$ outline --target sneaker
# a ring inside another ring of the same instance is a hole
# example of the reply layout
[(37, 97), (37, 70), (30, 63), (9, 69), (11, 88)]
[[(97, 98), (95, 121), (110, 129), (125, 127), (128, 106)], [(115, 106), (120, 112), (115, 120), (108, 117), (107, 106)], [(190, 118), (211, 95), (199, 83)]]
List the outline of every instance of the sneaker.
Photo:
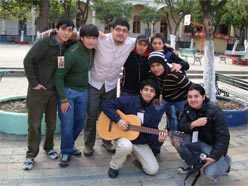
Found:
[(70, 156), (67, 154), (62, 154), (62, 156), (59, 162), (59, 166), (62, 167), (67, 167), (69, 164)]
[(80, 151), (76, 148), (74, 148), (74, 150), (72, 154), (74, 156), (81, 156), (82, 155), (81, 151)]
[(205, 176), (205, 179), (203, 180), (205, 180), (207, 184), (211, 185), (212, 184), (216, 184), (217, 183), (217, 179), (216, 179), (212, 177)]
[(47, 150), (47, 154), (50, 159), (54, 160), (58, 158), (58, 156), (57, 152), (53, 149), (52, 149), (48, 151)]
[(117, 170), (110, 168), (109, 167), (108, 174), (109, 178), (116, 178), (118, 175), (118, 170)]
[(186, 165), (182, 167), (179, 167), (177, 170), (177, 172), (180, 174), (187, 174), (192, 167), (191, 165)]
[(23, 169), (26, 170), (31, 170), (33, 167), (34, 163), (34, 159), (32, 158), (26, 158), (23, 164)]
[(83, 151), (84, 155), (87, 156), (92, 156), (94, 151), (93, 148), (85, 147)]
[(113, 145), (110, 143), (102, 143), (102, 145), (107, 151), (111, 153), (115, 153), (115, 149)]

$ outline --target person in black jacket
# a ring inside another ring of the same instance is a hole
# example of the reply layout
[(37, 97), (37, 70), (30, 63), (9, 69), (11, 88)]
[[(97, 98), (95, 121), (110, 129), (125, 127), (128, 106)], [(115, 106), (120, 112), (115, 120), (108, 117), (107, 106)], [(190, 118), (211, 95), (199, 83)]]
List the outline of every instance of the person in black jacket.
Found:
[(187, 96), (187, 103), (178, 126), (178, 130), (188, 134), (187, 138), (182, 141), (176, 148), (180, 155), (185, 161), (187, 165), (185, 168), (181, 167), (178, 171), (182, 173), (188, 171), (191, 166), (192, 160), (198, 157), (199, 153), (195, 153), (196, 146), (203, 153), (207, 156), (204, 159), (206, 162), (203, 167), (203, 172), (206, 177), (212, 182), (216, 183), (218, 178), (225, 173), (230, 171), (230, 166), (231, 162), (230, 158), (227, 154), (229, 144), (230, 136), (223, 112), (217, 105), (213, 103), (206, 97), (204, 88), (198, 84), (193, 84), (189, 89)]
[(123, 75), (120, 81), (121, 96), (122, 95), (139, 95), (140, 89), (140, 85), (143, 80), (149, 77), (148, 73), (150, 69), (147, 60), (148, 60), (148, 56), (150, 51), (148, 47), (149, 43), (149, 42), (148, 38), (144, 35), (139, 35), (136, 40), (135, 47), (135, 48), (130, 54), (124, 65), (123, 71)]
[[(157, 84), (151, 79), (147, 79), (142, 82), (140, 88), (140, 95), (134, 96), (121, 96), (113, 100), (107, 100), (102, 103), (102, 110), (112, 121), (116, 123), (121, 130), (128, 130), (129, 125), (128, 121), (122, 119), (116, 111), (118, 109), (125, 114), (130, 114), (137, 115), (140, 119), (143, 127), (147, 127), (151, 128), (158, 129), (158, 125), (160, 121), (156, 110), (152, 104), (153, 99), (158, 92)], [(129, 139), (122, 137), (116, 140), (115, 139), (116, 148), (116, 152), (112, 159), (110, 163), (110, 167), (108, 172), (109, 178), (116, 178), (118, 175), (118, 171), (126, 160), (128, 155), (133, 152), (141, 164), (143, 171), (149, 175), (154, 175), (158, 173), (159, 166), (156, 158), (155, 157), (159, 152), (161, 146), (167, 137), (167, 132), (161, 130), (158, 135), (158, 136), (154, 134), (140, 133), (138, 137), (134, 140), (130, 141)]]

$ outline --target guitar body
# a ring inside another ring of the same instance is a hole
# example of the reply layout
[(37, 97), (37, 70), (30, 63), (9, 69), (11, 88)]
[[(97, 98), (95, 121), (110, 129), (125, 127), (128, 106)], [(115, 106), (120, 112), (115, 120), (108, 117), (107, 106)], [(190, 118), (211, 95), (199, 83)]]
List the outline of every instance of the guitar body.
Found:
[[(139, 132), (137, 131), (128, 130), (124, 131), (117, 126), (117, 124), (112, 121), (102, 112), (101, 112), (99, 117), (98, 119), (97, 130), (100, 137), (106, 140), (112, 140), (117, 139), (122, 137), (126, 138), (130, 140), (134, 140), (135, 139), (139, 136)], [(133, 125), (137, 126), (141, 126), (141, 122), (139, 118), (135, 115), (126, 115), (120, 111), (118, 109), (117, 112), (120, 115), (121, 119), (125, 120), (127, 121)]]

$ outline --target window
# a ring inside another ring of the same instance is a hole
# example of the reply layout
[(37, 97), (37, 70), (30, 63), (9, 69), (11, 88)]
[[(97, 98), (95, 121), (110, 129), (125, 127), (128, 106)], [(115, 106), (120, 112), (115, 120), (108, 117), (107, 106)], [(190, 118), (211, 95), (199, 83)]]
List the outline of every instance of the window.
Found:
[(160, 33), (163, 34), (166, 39), (167, 39), (167, 22), (165, 18), (161, 20), (160, 29)]
[(133, 33), (140, 33), (140, 28), (141, 26), (140, 17), (136, 15), (133, 17)]

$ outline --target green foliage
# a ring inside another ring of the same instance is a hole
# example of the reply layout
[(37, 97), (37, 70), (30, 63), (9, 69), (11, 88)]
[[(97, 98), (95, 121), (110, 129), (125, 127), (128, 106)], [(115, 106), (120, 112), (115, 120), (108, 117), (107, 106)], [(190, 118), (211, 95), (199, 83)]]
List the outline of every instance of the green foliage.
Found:
[(61, 16), (66, 16), (72, 19), (74, 19), (76, 16), (77, 4), (77, 0), (68, 0), (64, 1), (58, 0), (51, 0), (50, 5), (49, 19), (51, 22), (55, 21)]
[(96, 12), (96, 18), (103, 22), (108, 29), (110, 22), (117, 18), (121, 18), (128, 19), (131, 17), (132, 4), (128, 3), (124, 3), (124, 1), (120, 0), (108, 0), (110, 1), (102, 0), (94, 0), (93, 3), (93, 8)]
[(246, 0), (239, 0), (235, 1), (231, 0), (228, 0), (224, 8), (222, 17), (221, 18), (221, 23), (226, 24), (231, 24), (236, 27), (243, 27), (248, 26), (248, 5), (248, 1)]
[(37, 7), (39, 0), (21, 0), (23, 1), (17, 0), (1, 0), (0, 3), (0, 12), (1, 18), (7, 19), (12, 18), (19, 20), (23, 20), (29, 18), (32, 5)]
[(164, 15), (160, 12), (156, 10), (157, 9), (153, 7), (149, 7), (145, 6), (143, 11), (142, 12), (141, 11), (139, 15), (141, 20), (146, 24), (147, 24), (148, 29), (149, 29), (149, 25), (150, 23), (154, 24), (159, 21), (160, 21), (160, 20), (163, 16)]

